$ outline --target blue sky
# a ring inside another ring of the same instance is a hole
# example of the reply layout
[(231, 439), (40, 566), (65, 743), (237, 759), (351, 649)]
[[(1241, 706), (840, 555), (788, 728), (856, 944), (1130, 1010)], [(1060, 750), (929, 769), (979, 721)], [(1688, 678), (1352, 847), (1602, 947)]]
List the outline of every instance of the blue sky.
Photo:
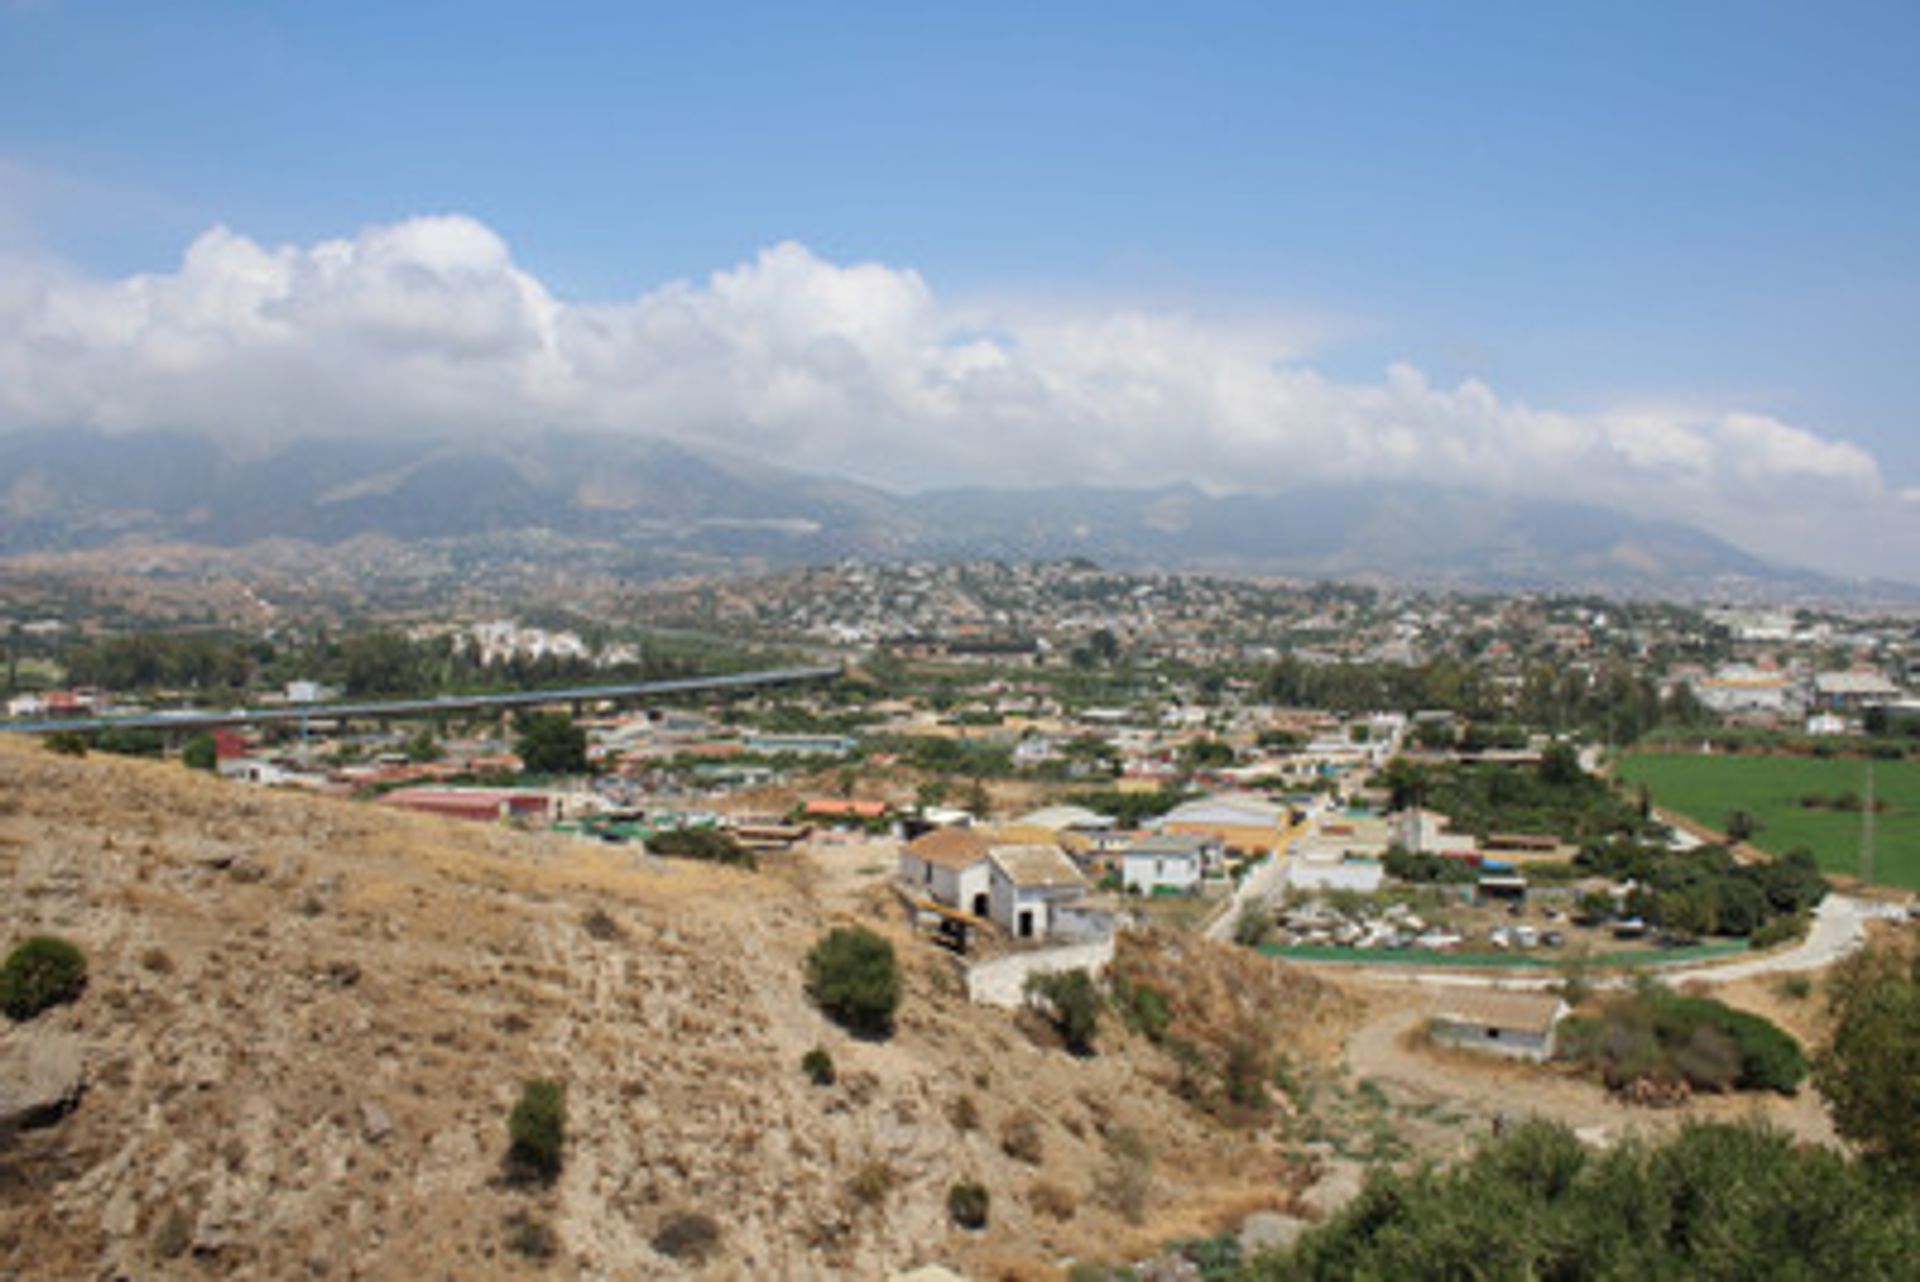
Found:
[(1161, 310), (1232, 328), (1252, 318), (1286, 329), (1292, 358), (1332, 381), (1371, 386), (1402, 361), (1442, 388), (1482, 379), (1504, 400), (1584, 416), (1655, 406), (1668, 413), (1761, 415), (1868, 452), (1890, 494), (1920, 482), (1920, 434), (1911, 430), (1920, 370), (1910, 351), (1920, 317), (1920, 9), (1907, 4), (778, 5), (168, 4), (30, 0), (0, 9), (0, 247), (103, 281), (175, 269), (188, 242), (218, 224), (262, 246), (307, 245), (426, 214), (464, 214), (498, 234), (516, 265), (568, 303), (614, 303), (743, 263), (787, 240), (832, 265), (874, 261), (917, 274), (945, 305), (1009, 299), (1030, 310)]

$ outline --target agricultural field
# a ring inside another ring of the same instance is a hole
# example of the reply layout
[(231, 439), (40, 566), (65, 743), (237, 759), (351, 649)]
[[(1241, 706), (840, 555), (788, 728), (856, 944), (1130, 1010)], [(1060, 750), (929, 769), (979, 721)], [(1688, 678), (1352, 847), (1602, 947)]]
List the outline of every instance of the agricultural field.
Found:
[(1920, 889), (1920, 762), (1670, 754), (1635, 754), (1621, 760), (1615, 775), (1627, 785), (1646, 783), (1656, 804), (1715, 828), (1722, 828), (1730, 811), (1745, 810), (1757, 817), (1762, 826), (1752, 843), (1777, 855), (1801, 846), (1811, 850), (1824, 870), (1840, 874), (1859, 875), (1861, 810), (1803, 804), (1810, 799), (1865, 798), (1867, 769), (1871, 764), (1875, 797), (1884, 808), (1877, 814), (1872, 881)]

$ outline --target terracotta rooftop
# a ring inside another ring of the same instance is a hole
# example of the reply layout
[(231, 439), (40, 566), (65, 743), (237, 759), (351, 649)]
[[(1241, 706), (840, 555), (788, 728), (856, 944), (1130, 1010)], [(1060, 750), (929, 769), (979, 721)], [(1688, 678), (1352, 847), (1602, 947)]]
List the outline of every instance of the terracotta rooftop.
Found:
[(991, 847), (987, 838), (974, 829), (963, 827), (943, 827), (928, 832), (908, 843), (905, 850), (926, 863), (957, 870), (969, 867), (987, 858)]

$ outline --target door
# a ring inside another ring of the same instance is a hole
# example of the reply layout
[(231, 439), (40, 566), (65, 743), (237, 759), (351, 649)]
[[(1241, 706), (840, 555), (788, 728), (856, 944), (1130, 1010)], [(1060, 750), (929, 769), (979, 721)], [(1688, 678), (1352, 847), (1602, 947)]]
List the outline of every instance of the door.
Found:
[(1033, 911), (1029, 910), (1021, 910), (1018, 915), (1018, 929), (1017, 933), (1020, 938), (1031, 938), (1034, 933)]
[(985, 892), (979, 892), (973, 897), (972, 908), (973, 915), (980, 918), (987, 918), (990, 914), (990, 907), (989, 894)]

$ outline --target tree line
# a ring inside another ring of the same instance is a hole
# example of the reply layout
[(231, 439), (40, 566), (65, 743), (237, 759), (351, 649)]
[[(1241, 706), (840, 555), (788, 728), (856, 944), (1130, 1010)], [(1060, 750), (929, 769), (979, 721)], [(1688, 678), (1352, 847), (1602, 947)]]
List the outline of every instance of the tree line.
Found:
[(647, 652), (636, 661), (603, 667), (577, 655), (516, 656), (488, 665), (455, 635), (415, 639), (394, 631), (369, 631), (338, 637), (326, 635), (295, 641), (247, 640), (228, 637), (132, 634), (102, 638), (70, 646), (62, 657), (69, 684), (121, 692), (183, 691), (236, 693), (276, 688), (295, 680), (312, 680), (352, 696), (423, 695), (541, 688), (572, 683), (657, 680), (696, 675), (696, 666), (687, 658)]

